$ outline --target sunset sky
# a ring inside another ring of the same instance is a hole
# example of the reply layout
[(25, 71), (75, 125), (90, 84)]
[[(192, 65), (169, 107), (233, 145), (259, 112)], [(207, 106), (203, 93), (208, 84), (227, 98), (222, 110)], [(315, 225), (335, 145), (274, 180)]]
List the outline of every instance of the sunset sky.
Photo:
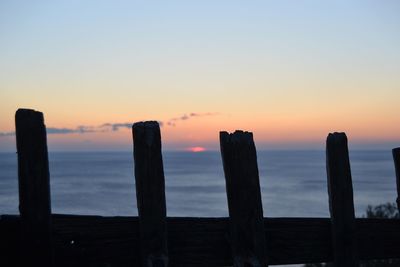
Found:
[(162, 135), (164, 150), (184, 150), (193, 147), (210, 150), (218, 150), (218, 134), (220, 130), (232, 131), (238, 129), (253, 131), (258, 149), (323, 149), (327, 133), (334, 131), (346, 131), (352, 146), (359, 148), (389, 148), (400, 145), (400, 1), (196, 1), (0, 1), (0, 151), (15, 151), (14, 114), (19, 107), (31, 108), (44, 112), (50, 150), (130, 150), (132, 146), (130, 123), (143, 120), (157, 120), (162, 122)]

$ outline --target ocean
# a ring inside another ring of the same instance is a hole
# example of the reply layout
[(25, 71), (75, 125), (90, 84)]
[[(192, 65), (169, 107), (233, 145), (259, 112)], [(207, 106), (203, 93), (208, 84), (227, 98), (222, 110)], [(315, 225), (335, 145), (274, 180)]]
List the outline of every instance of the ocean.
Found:
[[(137, 215), (132, 152), (49, 152), (50, 168), (52, 213), (101, 215), (108, 216), (128, 216)], [(257, 151), (263, 207), (265, 217), (329, 217), (327, 185), (324, 151)], [(166, 188), (167, 216), (220, 217), (228, 215), (224, 176), (220, 153), (208, 151), (198, 153), (165, 151), (163, 155)], [(376, 205), (388, 202), (394, 202), (396, 198), (396, 180), (391, 150), (379, 150), (369, 151), (350, 151), (356, 216), (362, 217), (368, 205)], [(18, 214), (17, 157), (15, 153), (0, 153), (0, 214)]]

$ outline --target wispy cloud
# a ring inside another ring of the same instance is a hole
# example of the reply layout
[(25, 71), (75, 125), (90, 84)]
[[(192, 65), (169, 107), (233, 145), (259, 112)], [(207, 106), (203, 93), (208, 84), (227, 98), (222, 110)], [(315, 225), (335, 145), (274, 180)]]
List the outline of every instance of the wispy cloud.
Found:
[[(82, 134), (98, 132), (113, 132), (117, 131), (122, 128), (126, 128), (130, 129), (132, 125), (132, 123), (104, 123), (104, 124), (97, 126), (92, 126), (82, 125), (78, 126), (75, 128), (64, 128), (48, 127), (46, 128), (47, 134), (51, 135), (54, 134), (70, 134), (77, 133)], [(11, 136), (15, 135), (15, 132), (0, 132), (0, 137), (7, 136)]]
[(0, 132), (0, 137), (11, 136), (15, 135), (15, 132)]
[[(81, 125), (74, 128), (65, 128), (49, 127), (46, 129), (48, 135), (57, 134), (73, 134), (75, 133), (82, 134), (100, 132), (115, 132), (121, 129), (131, 129), (133, 123), (105, 123), (97, 126)], [(201, 113), (197, 113), (193, 112), (189, 113), (183, 115), (179, 117), (175, 117), (168, 120), (164, 123), (163, 121), (157, 121), (162, 128), (164, 124), (168, 126), (176, 126), (177, 122), (181, 121), (185, 121), (196, 117), (213, 116), (217, 115), (220, 113), (213, 112)], [(0, 132), (0, 137), (13, 136), (15, 135), (15, 132), (12, 131), (8, 132)]]
[(60, 128), (50, 127), (45, 130), (47, 130), (47, 134), (62, 134), (79, 133), (89, 133), (96, 132), (100, 131), (96, 128), (98, 127), (88, 126), (79, 126), (75, 128)]
[(179, 121), (185, 121), (195, 117), (213, 116), (218, 115), (220, 114), (216, 112), (199, 113), (196, 113), (192, 112), (192, 113), (185, 114), (179, 117), (172, 118), (167, 121), (166, 124), (166, 125), (171, 126), (176, 126), (176, 123)]
[(109, 130), (116, 132), (114, 131), (118, 131), (121, 128), (125, 128), (130, 129), (132, 127), (132, 123), (106, 123), (101, 125), (100, 124), (99, 128), (104, 129), (106, 131), (111, 131)]

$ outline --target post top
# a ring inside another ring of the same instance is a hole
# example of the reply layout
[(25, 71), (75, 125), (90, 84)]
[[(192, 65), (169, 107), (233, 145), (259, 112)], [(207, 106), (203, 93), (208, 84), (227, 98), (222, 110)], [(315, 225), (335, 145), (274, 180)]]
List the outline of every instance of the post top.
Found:
[(42, 112), (31, 109), (21, 108), (20, 108), (16, 111), (15, 116), (16, 123), (20, 121), (26, 121), (26, 120), (34, 122), (38, 122), (44, 124), (44, 117)]
[(327, 137), (327, 143), (333, 143), (331, 142), (339, 143), (343, 142), (347, 143), (347, 137), (345, 132), (335, 132), (333, 133), (329, 133)]
[(248, 131), (238, 130), (234, 130), (236, 131), (232, 133), (228, 133), (227, 131), (221, 131), (220, 134), (220, 141), (233, 143), (248, 142), (253, 142), (253, 133)]
[(159, 122), (154, 120), (152, 121), (143, 121), (137, 122), (132, 125), (132, 129), (143, 128), (149, 129), (154, 128), (158, 128), (159, 126)]
[(159, 123), (156, 121), (144, 121), (140, 122), (137, 122), (132, 125), (132, 132), (133, 138), (135, 142), (139, 140), (145, 140), (145, 142), (148, 146), (152, 146), (154, 144), (160, 143), (160, 130)]

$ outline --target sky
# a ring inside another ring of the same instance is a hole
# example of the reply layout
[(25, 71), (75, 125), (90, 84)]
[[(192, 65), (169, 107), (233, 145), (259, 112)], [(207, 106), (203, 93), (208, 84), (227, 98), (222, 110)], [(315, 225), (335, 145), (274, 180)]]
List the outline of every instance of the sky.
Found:
[(164, 150), (185, 150), (193, 147), (215, 150), (219, 149), (219, 131), (241, 129), (253, 132), (257, 149), (323, 149), (328, 132), (343, 131), (347, 133), (351, 147), (363, 149), (381, 148), (388, 149), (400, 144), (400, 1), (206, 1), (13, 1), (1, 0), (0, 5), (0, 151), (15, 151), (14, 115), (17, 108), (31, 108), (43, 112), (48, 130), (48, 150), (132, 150), (131, 123), (144, 120), (160, 120)]

